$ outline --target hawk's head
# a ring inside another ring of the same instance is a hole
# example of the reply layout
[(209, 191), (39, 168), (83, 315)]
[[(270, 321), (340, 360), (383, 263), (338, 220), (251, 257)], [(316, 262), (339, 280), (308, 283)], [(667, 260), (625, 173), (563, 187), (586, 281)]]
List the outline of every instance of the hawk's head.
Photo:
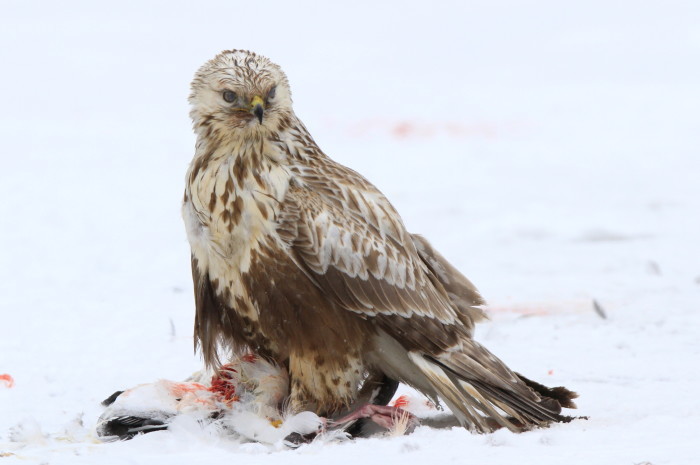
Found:
[(248, 51), (240, 50), (229, 50), (221, 53), (203, 65), (197, 72), (192, 83), (189, 101), (192, 106), (190, 114), (197, 132), (206, 131), (208, 138), (215, 135), (224, 136), (234, 131), (244, 131), (253, 134), (263, 131), (277, 131), (282, 121), (287, 120), (292, 113), (291, 94), (286, 76), (279, 66), (273, 63), (267, 58)]

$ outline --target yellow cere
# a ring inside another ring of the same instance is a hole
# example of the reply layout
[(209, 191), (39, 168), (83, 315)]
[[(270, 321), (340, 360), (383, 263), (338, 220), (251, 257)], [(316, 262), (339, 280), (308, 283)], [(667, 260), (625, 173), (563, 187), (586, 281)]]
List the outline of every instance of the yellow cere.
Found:
[(264, 107), (264, 100), (259, 96), (254, 96), (252, 100), (251, 101), (251, 105), (250, 103), (251, 108), (255, 108), (258, 104)]

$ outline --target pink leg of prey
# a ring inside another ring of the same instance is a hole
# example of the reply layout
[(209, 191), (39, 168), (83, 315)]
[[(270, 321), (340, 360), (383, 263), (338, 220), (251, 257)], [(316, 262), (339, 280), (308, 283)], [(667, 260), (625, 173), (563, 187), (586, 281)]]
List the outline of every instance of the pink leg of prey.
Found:
[(406, 429), (408, 431), (412, 430), (418, 423), (417, 418), (412, 414), (398, 407), (366, 404), (353, 412), (340, 418), (333, 420), (331, 423), (335, 425), (341, 425), (363, 418), (368, 418), (377, 424), (389, 430), (394, 429), (396, 425), (405, 421)]

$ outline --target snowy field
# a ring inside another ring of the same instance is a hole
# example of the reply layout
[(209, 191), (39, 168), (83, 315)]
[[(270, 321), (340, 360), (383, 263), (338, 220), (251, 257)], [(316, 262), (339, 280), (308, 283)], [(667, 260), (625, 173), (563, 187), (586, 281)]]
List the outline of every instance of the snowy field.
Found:
[[(475, 2), (354, 2), (334, 5), (311, 2), (58, 2), (3, 0), (0, 21), (1, 154), (0, 184), (0, 375), (10, 375), (0, 382), (0, 465), (26, 464), (361, 463), (444, 464), (700, 464), (700, 242), (700, 2)], [(577, 413), (591, 418), (516, 435), (503, 430), (490, 435), (420, 427), (410, 436), (313, 443), (293, 451), (232, 441), (189, 425), (124, 442), (101, 443), (93, 432), (103, 399), (116, 390), (159, 379), (182, 380), (202, 365), (192, 350), (193, 303), (187, 242), (179, 210), (186, 171), (194, 146), (186, 99), (192, 74), (205, 61), (226, 48), (248, 48), (268, 56), (288, 73), (297, 112), (327, 154), (364, 174), (390, 197), (412, 232), (421, 232), (476, 284), (489, 303), (492, 320), (478, 328), (477, 338), (515, 369), (542, 383), (567, 386), (580, 394)], [(593, 311), (596, 300), (608, 318)]]

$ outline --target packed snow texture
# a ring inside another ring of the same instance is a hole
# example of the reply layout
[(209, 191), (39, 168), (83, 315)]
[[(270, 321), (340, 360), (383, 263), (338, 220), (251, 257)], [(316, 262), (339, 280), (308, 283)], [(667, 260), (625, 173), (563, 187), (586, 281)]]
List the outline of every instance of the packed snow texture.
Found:
[[(700, 423), (700, 119), (700, 3), (687, 1), (466, 2), (41, 2), (6, 0), (0, 18), (1, 164), (0, 175), (0, 376), (0, 419), (0, 462), (66, 464), (177, 463), (388, 463), (674, 464), (697, 463), (700, 450), (695, 433)], [(319, 441), (292, 451), (232, 440), (185, 419), (170, 428), (124, 442), (100, 443), (94, 431), (103, 399), (115, 391), (162, 379), (183, 380), (202, 365), (192, 349), (193, 304), (188, 247), (179, 211), (186, 170), (194, 147), (186, 100), (190, 78), (202, 63), (228, 47), (256, 50), (280, 64), (289, 76), (297, 113), (328, 155), (364, 174), (392, 200), (412, 232), (422, 233), (481, 289), (493, 319), (477, 328), (477, 338), (513, 368), (547, 385), (564, 385), (580, 393), (578, 413), (591, 418), (520, 434), (473, 435), (461, 428), (439, 430), (421, 426), (412, 435), (348, 441)]]

